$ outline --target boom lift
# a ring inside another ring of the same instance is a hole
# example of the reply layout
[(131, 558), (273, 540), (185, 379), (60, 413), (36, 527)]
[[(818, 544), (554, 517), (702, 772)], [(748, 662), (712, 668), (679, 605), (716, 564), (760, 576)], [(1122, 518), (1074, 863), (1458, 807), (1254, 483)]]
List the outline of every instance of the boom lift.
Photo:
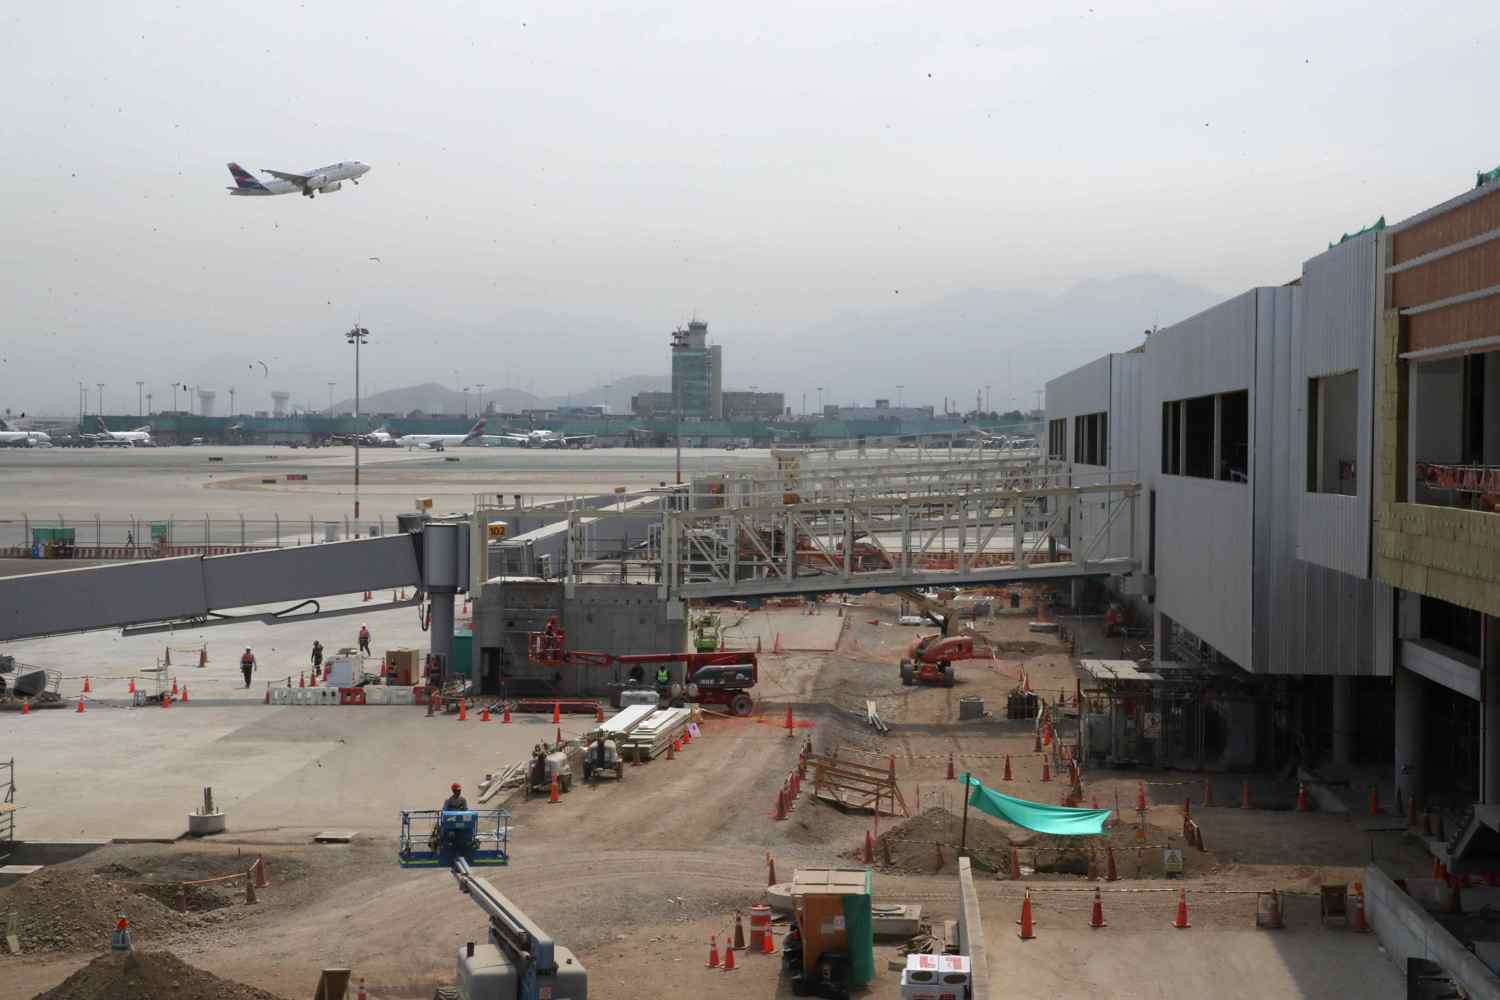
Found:
[(468, 895), (489, 917), (488, 941), (480, 945), (470, 941), (460, 949), (457, 966), (458, 982), (454, 991), (438, 991), (438, 998), (451, 997), (460, 1000), (541, 1000), (548, 997), (587, 1000), (587, 972), (567, 947), (559, 945), (484, 878), (475, 876), (466, 860), (460, 858), (453, 864), (453, 875), (461, 891)]
[(918, 683), (953, 687), (956, 681), (956, 672), (952, 665), (954, 661), (989, 656), (989, 650), (982, 639), (977, 646), (974, 635), (957, 633), (958, 615), (945, 604), (919, 591), (902, 591), (902, 597), (914, 603), (924, 615), (937, 624), (941, 631), (937, 634), (920, 637), (909, 645), (907, 656), (900, 661), (900, 675), (903, 686), (912, 686)]
[(676, 663), (684, 663), (685, 683), (669, 694), (672, 700), (723, 706), (733, 715), (748, 716), (754, 708), (750, 691), (758, 681), (758, 660), (755, 652), (736, 651), (621, 654), (566, 649), (566, 632), (549, 625), (549, 631), (533, 633), (528, 636), (528, 656), (536, 663), (547, 666), (581, 666), (612, 667), (617, 665), (641, 668), (640, 684), (650, 686), (650, 680), (643, 668)]

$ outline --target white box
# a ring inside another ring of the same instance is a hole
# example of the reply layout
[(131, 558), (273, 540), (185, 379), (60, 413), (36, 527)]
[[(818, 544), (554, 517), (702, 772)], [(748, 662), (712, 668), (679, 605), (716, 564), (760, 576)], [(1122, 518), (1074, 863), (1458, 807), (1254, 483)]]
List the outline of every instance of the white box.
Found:
[(901, 994), (904, 1000), (964, 1000), (970, 988), (971, 968), (969, 957), (959, 955), (945, 955), (914, 954), (907, 957), (907, 964), (901, 976)]
[(362, 677), (362, 665), (357, 666), (356, 657), (336, 656), (327, 660), (324, 684), (330, 688), (354, 687)]
[[(392, 705), (411, 705), (415, 703), (412, 687), (398, 686), (385, 688), (387, 695), (387, 702)], [(369, 689), (367, 687), (367, 700)]]

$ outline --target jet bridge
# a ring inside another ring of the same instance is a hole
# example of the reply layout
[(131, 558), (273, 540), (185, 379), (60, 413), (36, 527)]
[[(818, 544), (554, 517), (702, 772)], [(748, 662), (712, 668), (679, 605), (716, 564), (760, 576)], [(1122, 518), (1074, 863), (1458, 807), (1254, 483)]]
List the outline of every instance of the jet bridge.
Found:
[[(403, 519), (403, 531), (389, 536), (220, 556), (171, 558), (0, 578), (0, 642), (116, 627), (135, 633), (256, 620), (270, 624), (345, 613), (354, 614), (420, 603), (424, 594), (431, 603), (433, 652), (446, 658), (451, 651), (454, 594), (468, 588), (468, 521)], [(316, 599), (322, 597), (409, 587), (417, 592), (412, 601), (359, 605), (346, 611), (323, 612)], [(284, 604), (280, 611), (242, 610)]]

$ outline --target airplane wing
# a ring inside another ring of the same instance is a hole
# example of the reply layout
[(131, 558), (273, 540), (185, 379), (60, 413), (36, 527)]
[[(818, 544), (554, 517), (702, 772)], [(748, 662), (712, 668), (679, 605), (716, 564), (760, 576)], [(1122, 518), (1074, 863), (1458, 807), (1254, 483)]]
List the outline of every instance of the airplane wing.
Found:
[(496, 435), (485, 435), (497, 437), (502, 440), (512, 441), (519, 443), (527, 443), (531, 439), (526, 435), (507, 433)]
[(275, 178), (296, 184), (300, 187), (305, 189), (310, 178), (306, 175), (304, 175), (261, 168), (262, 172), (270, 175)]
[(596, 435), (589, 434), (585, 435), (579, 435), (563, 436), (562, 440), (565, 446), (576, 442), (581, 442), (592, 441)]

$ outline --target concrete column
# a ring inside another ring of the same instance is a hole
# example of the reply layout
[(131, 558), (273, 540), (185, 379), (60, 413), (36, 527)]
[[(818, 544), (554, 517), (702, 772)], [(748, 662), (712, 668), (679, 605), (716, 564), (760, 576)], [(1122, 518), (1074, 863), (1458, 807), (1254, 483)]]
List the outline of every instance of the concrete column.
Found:
[(1500, 621), (1486, 614), (1481, 620), (1481, 789), (1481, 802), (1488, 804), (1500, 803)]
[(429, 595), (431, 620), (429, 632), (430, 652), (441, 657), (445, 679), (450, 675), (453, 649), (455, 593), (433, 593)]
[(1395, 668), (1394, 701), (1394, 779), (1396, 786), (1407, 798), (1422, 802), (1423, 789), (1423, 745), (1425, 737), (1425, 679), (1398, 664)]
[(1346, 766), (1351, 762), (1353, 742), (1353, 678), (1345, 676), (1332, 676), (1332, 758), (1335, 765)]

